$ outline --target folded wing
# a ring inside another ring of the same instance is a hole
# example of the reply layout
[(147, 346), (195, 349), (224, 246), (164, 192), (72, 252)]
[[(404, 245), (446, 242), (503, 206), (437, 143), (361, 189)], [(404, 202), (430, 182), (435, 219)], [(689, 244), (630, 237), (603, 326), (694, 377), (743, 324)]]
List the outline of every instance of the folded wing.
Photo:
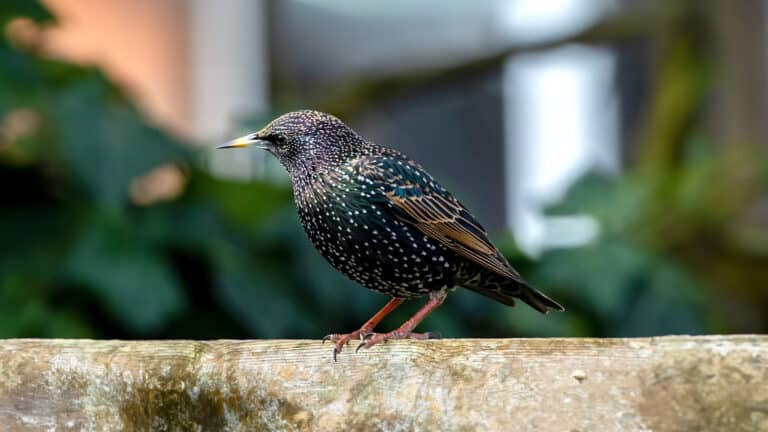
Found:
[(399, 219), (414, 226), (426, 235), (440, 242), (458, 254), (487, 269), (515, 280), (521, 281), (521, 277), (511, 266), (501, 253), (489, 240), (485, 230), (458, 200), (457, 200), (420, 167), (407, 159), (396, 156), (368, 156), (358, 161), (357, 171), (369, 179), (373, 179), (383, 191), (384, 197), (390, 208)]

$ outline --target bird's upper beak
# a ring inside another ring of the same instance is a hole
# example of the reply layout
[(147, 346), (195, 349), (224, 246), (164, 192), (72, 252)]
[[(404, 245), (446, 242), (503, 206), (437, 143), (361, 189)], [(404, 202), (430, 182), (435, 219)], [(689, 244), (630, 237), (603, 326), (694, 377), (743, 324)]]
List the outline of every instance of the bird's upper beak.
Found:
[(235, 148), (239, 148), (252, 146), (258, 148), (270, 150), (270, 143), (267, 139), (260, 138), (258, 133), (255, 134), (249, 134), (235, 139), (223, 144), (216, 147), (218, 149)]

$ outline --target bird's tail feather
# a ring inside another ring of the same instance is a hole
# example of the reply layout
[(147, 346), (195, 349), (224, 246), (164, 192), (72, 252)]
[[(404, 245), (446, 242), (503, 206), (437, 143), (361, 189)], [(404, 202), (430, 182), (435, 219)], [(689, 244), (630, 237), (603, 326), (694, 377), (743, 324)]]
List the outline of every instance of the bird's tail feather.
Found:
[(514, 297), (521, 300), (538, 311), (545, 314), (550, 310), (565, 311), (564, 307), (541, 292), (523, 281), (519, 281), (508, 279), (507, 282), (500, 286), (489, 287), (485, 286), (471, 286), (465, 285), (465, 287), (509, 306), (515, 306)]
[(565, 311), (564, 307), (544, 294), (540, 291), (532, 287), (526, 283), (521, 284), (520, 293), (516, 296), (530, 306), (542, 313), (546, 314), (551, 309), (559, 311)]

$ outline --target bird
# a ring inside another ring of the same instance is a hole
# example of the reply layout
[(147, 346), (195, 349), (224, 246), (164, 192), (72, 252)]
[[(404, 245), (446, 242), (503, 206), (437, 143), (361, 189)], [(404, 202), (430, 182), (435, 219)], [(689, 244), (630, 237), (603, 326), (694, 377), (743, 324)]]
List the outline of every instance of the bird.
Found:
[[(565, 311), (564, 307), (527, 283), (488, 237), (487, 232), (469, 210), (419, 164), (398, 151), (366, 140), (334, 115), (313, 110), (301, 110), (283, 114), (257, 132), (242, 136), (216, 148), (258, 147), (274, 155), (290, 175), (298, 215), (305, 232), (316, 249), (334, 268), (362, 286), (388, 295), (391, 299), (356, 331), (326, 335), (322, 340), (334, 342), (333, 359), (352, 340), (361, 340), (355, 352), (392, 339), (432, 339), (440, 336), (433, 332), (417, 333), (413, 330), (428, 315), (442, 304), (451, 290), (461, 286), (509, 306), (514, 306), (517, 298), (543, 314), (550, 310)], [(407, 300), (428, 296), (423, 307), (397, 329), (376, 334), (375, 328), (383, 318)]]

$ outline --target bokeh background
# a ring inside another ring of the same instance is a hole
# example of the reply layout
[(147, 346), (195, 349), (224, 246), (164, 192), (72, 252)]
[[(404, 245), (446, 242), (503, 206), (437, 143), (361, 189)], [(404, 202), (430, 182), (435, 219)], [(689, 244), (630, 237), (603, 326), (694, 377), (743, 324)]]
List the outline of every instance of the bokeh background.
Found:
[[(212, 147), (291, 109), (312, 108), (337, 114), (370, 140), (400, 149), (419, 161), (474, 211), (515, 266), (537, 286), (565, 305), (569, 311), (544, 317), (525, 307), (509, 308), (459, 289), (421, 327), (451, 337), (571, 336), (634, 336), (768, 331), (768, 299), (768, 5), (752, 0), (526, 0), (466, 1), (188, 0), (3, 0), (0, 11), (0, 337), (193, 338), (319, 338), (328, 333), (355, 329), (387, 299), (355, 285), (332, 270), (305, 239), (293, 207), (289, 181), (276, 162), (254, 151), (212, 151)], [(420, 305), (413, 301), (382, 324), (394, 328)]]

